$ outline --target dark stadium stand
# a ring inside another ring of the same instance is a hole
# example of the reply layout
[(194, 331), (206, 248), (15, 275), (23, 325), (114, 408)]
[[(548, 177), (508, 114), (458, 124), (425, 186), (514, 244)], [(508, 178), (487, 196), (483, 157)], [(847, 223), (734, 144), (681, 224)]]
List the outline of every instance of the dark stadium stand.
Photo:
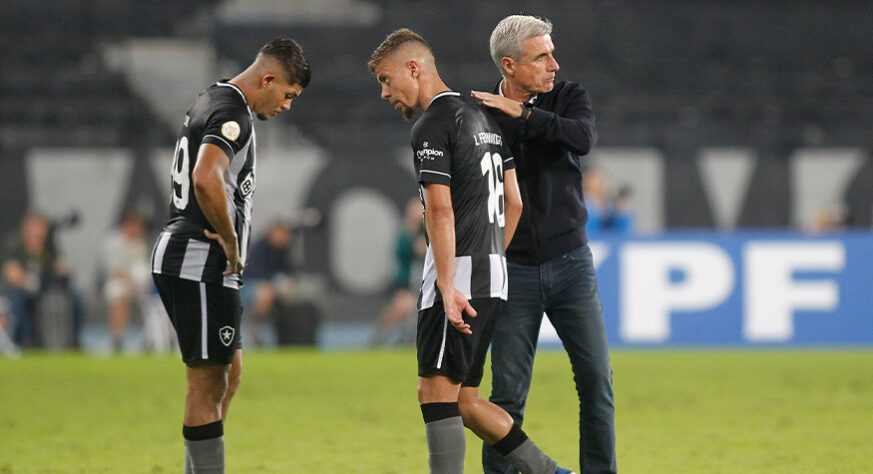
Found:
[[(101, 61), (97, 48), (100, 42), (132, 36), (158, 36), (174, 34), (180, 19), (213, 2), (198, 2), (111, 0), (77, 0), (61, 2), (45, 0), (29, 0), (25, 2), (4, 2), (0, 22), (0, 146), (26, 148), (32, 146), (128, 146), (142, 144), (142, 139), (151, 135), (151, 127), (143, 129), (142, 124), (154, 123), (155, 131), (163, 131), (149, 114), (147, 104), (131, 92), (120, 75), (109, 71)], [(157, 140), (167, 137), (159, 134)]]
[[(781, 1), (697, 2), (676, 0), (642, 5), (626, 1), (537, 2), (529, 1), (375, 1), (382, 15), (371, 25), (293, 23), (286, 26), (227, 22), (214, 13), (219, 0), (200, 2), (113, 0), (4, 2), (0, 29), (0, 147), (20, 149), (38, 145), (107, 146), (164, 146), (174, 134), (150, 114), (147, 102), (134, 93), (121, 76), (106, 69), (97, 48), (101, 42), (132, 37), (205, 36), (213, 42), (222, 58), (244, 67), (257, 47), (277, 35), (293, 35), (307, 48), (313, 67), (313, 82), (298, 104), (305, 113), (280, 116), (341, 158), (364, 151), (375, 157), (386, 155), (408, 140), (406, 127), (398, 126), (397, 114), (380, 101), (378, 86), (365, 69), (368, 55), (386, 33), (401, 26), (409, 26), (432, 41), (446, 83), (461, 91), (493, 87), (499, 77), (488, 56), (487, 36), (498, 20), (510, 12), (537, 14), (553, 19), (561, 77), (583, 82), (592, 93), (602, 146), (653, 146), (668, 150), (683, 150), (705, 144), (717, 146), (747, 146), (761, 150), (780, 150), (803, 146), (869, 146), (873, 109), (873, 14), (864, 1)], [(211, 28), (185, 28), (205, 15)], [(678, 221), (668, 218), (670, 225), (707, 225), (706, 221)], [(688, 153), (669, 152), (666, 157), (687, 160)]]

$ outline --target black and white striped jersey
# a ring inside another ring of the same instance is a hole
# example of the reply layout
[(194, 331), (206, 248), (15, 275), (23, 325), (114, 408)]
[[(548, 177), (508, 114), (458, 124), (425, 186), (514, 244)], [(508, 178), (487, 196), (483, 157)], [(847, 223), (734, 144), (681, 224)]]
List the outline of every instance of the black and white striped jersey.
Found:
[(221, 246), (204, 235), (204, 229), (216, 232), (204, 215), (197, 201), (192, 182), (192, 175), (200, 146), (207, 143), (220, 147), (231, 160), (224, 177), (229, 214), (237, 234), (242, 262), (246, 261), (249, 245), (253, 191), (255, 187), (255, 133), (249, 106), (243, 93), (238, 87), (225, 81), (220, 81), (199, 94), (187, 113), (177, 142), (171, 171), (173, 192), (169, 210), (170, 216), (154, 247), (152, 258), (152, 273), (178, 277), (183, 279), (213, 283), (222, 283), (225, 287), (238, 288), (242, 285), (240, 275), (222, 276), (227, 266), (227, 259)]
[[(514, 162), (508, 148), (503, 143), (499, 126), (489, 114), (475, 101), (456, 92), (444, 92), (435, 96), (428, 108), (414, 125), (412, 131), (415, 170), (420, 184), (421, 199), (426, 211), (423, 186), (432, 182), (450, 186), (455, 222), (455, 265), (454, 286), (469, 298), (487, 297), (507, 299), (507, 280), (504, 247), (504, 195), (503, 182), (504, 170), (514, 169)], [(419, 309), (428, 308), (441, 299), (436, 283), (436, 271), (432, 249), (428, 242), (419, 301)]]

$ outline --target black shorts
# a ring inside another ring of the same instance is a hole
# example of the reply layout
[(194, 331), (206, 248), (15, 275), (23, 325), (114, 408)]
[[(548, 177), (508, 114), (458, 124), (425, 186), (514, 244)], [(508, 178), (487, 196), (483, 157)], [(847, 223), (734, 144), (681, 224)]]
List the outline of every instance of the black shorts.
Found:
[(486, 355), (493, 336), (496, 316), (503, 301), (498, 298), (475, 298), (470, 300), (471, 305), (477, 311), (477, 316), (472, 318), (464, 313), (464, 319), (470, 326), (472, 334), (468, 335), (458, 331), (447, 321), (442, 301), (437, 302), (431, 307), (418, 311), (417, 342), (418, 372), (421, 377), (436, 375), (443, 375), (466, 386), (478, 387), (482, 379)]
[(199, 282), (157, 274), (153, 274), (153, 278), (165, 308), (176, 331), (183, 360), (188, 365), (207, 360), (220, 364), (231, 364), (236, 350), (241, 348), (240, 324), (242, 307), (239, 290), (225, 287), (219, 284)]

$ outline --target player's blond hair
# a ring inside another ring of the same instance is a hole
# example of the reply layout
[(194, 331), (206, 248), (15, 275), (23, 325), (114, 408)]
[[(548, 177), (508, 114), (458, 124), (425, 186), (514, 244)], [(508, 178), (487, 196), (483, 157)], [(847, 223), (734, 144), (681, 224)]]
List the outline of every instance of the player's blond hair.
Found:
[(547, 19), (524, 15), (511, 15), (500, 21), (493, 31), (490, 38), (490, 51), (492, 58), (500, 73), (504, 74), (502, 60), (505, 56), (519, 62), (524, 52), (522, 48), (522, 42), (528, 38), (552, 34), (552, 23)]
[(423, 46), (432, 54), (434, 53), (428, 43), (418, 34), (406, 28), (401, 28), (389, 34), (373, 52), (367, 64), (371, 74), (375, 74), (375, 69), (378, 63), (398, 50), (404, 43), (411, 42), (417, 43)]

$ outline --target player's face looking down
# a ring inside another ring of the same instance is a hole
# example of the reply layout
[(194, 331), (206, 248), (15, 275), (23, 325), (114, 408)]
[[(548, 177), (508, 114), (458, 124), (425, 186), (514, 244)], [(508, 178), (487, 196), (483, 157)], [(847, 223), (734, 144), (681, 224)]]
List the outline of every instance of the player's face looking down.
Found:
[(555, 74), (560, 68), (553, 55), (555, 48), (550, 35), (532, 37), (522, 41), (522, 56), (520, 60), (516, 61), (509, 58), (504, 58), (504, 67), (508, 68), (512, 73), (516, 82), (527, 92), (533, 94), (549, 92), (554, 88)]
[(285, 79), (281, 79), (277, 76), (272, 74), (266, 74), (261, 79), (261, 90), (260, 99), (253, 104), (253, 109), (260, 120), (265, 120), (282, 112), (290, 109), (292, 101), (302, 93), (303, 87), (298, 84), (289, 85)]
[(414, 116), (415, 108), (417, 108), (418, 84), (415, 79), (417, 68), (413, 67), (414, 61), (411, 61), (405, 65), (389, 57), (379, 62), (374, 69), (375, 75), (381, 86), (381, 98), (389, 101), (403, 116), (405, 120), (411, 121)]

